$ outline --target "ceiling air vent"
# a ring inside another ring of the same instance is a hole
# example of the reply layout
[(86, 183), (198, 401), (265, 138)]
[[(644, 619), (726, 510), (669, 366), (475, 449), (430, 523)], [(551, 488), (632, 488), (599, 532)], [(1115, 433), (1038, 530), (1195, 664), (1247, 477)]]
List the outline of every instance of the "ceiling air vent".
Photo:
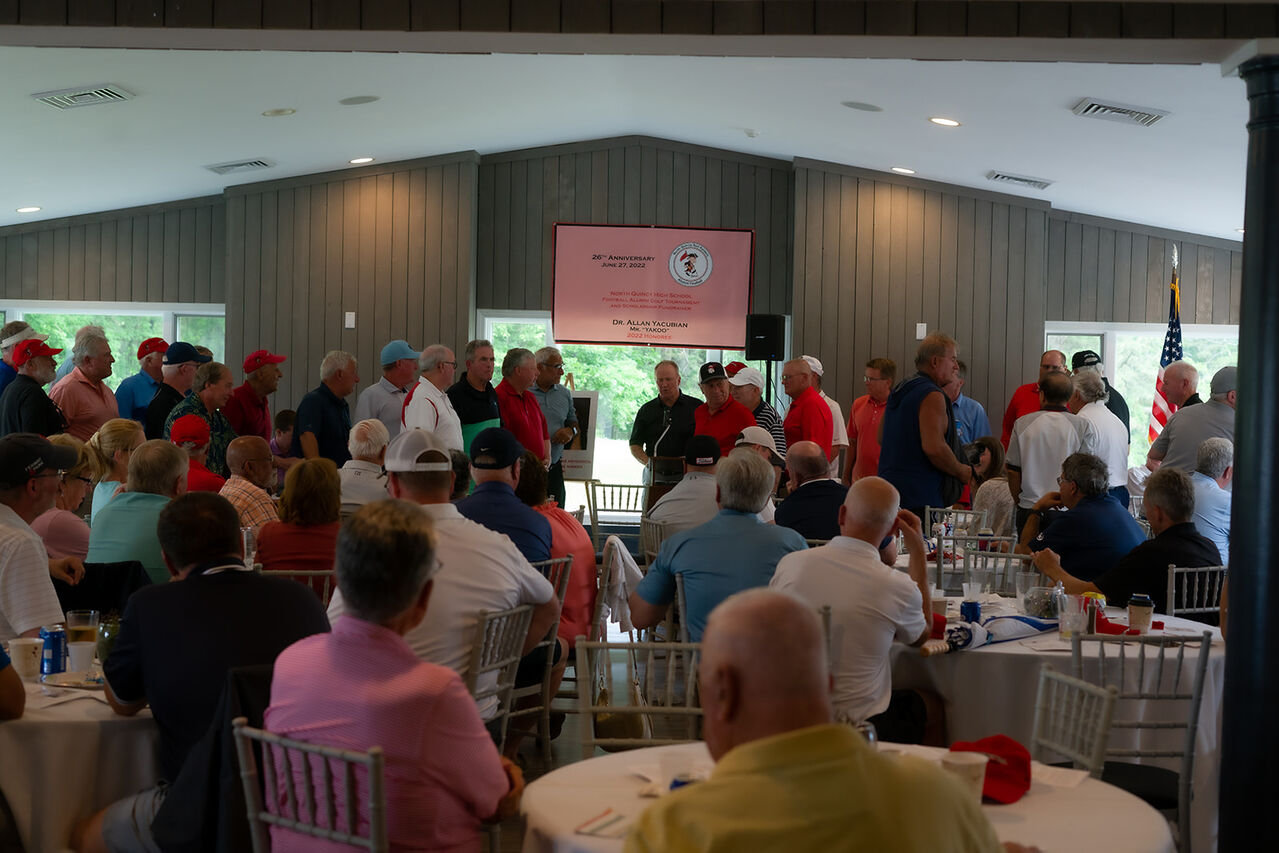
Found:
[(1092, 98), (1084, 98), (1075, 105), (1072, 111), (1079, 116), (1139, 125), (1148, 127), (1153, 125), (1165, 116), (1170, 115), (1168, 111), (1151, 108), (1105, 102)]
[(210, 165), (203, 167), (220, 175), (252, 171), (271, 168), (276, 164), (262, 158), (242, 161), (236, 161)]
[(115, 84), (100, 84), (32, 94), (32, 98), (59, 109), (68, 109), (80, 107), (115, 103), (131, 100), (135, 95)]
[(1051, 185), (1053, 181), (1045, 179), (1019, 175), (997, 171), (989, 171), (986, 176), (990, 180), (995, 182), (1042, 190)]

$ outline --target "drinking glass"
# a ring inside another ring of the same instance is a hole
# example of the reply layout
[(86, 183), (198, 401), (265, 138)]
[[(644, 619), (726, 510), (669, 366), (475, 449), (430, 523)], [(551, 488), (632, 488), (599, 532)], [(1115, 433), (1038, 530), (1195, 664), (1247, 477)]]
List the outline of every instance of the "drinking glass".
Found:
[(1083, 632), (1087, 624), (1086, 599), (1080, 595), (1063, 594), (1057, 596), (1056, 602), (1059, 624), (1059, 638), (1064, 639), (1072, 639), (1074, 632)]
[(99, 613), (95, 610), (75, 610), (66, 612), (66, 630), (68, 643), (77, 642), (95, 642), (97, 638), (97, 633), (99, 621)]
[(256, 536), (252, 527), (241, 527), (244, 558), (244, 563), (247, 568), (253, 569), (255, 565), (256, 545)]
[(1023, 614), (1026, 610), (1024, 601), (1026, 594), (1029, 590), (1037, 585), (1038, 577), (1038, 573), (1034, 572), (1017, 572), (1015, 580), (1016, 584), (1016, 604)]

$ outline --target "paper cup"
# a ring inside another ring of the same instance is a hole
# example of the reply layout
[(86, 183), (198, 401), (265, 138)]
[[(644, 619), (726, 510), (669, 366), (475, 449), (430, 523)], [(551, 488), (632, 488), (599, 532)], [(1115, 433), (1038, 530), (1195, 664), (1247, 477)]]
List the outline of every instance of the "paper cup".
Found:
[(941, 761), (943, 768), (960, 778), (977, 803), (981, 803), (986, 767), (989, 759), (986, 755), (974, 752), (962, 751), (958, 752), (949, 752), (942, 757)]
[(95, 642), (80, 641), (68, 643), (69, 657), (68, 671), (78, 673), (87, 673), (92, 669), (96, 645)]
[(15, 638), (9, 641), (9, 653), (14, 669), (23, 681), (34, 682), (39, 681), (40, 671), (40, 665), (43, 648), (43, 641), (36, 638)]

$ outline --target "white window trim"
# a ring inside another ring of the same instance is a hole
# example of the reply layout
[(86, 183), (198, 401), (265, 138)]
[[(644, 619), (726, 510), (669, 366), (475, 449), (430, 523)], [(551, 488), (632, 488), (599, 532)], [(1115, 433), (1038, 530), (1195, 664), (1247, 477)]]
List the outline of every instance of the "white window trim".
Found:
[(162, 322), (162, 336), (167, 340), (174, 340), (178, 316), (214, 316), (225, 317), (225, 305), (220, 303), (122, 302), (92, 302), (57, 300), (24, 300), (0, 299), (0, 310), (5, 312), (6, 322), (23, 319), (26, 313), (53, 314), (79, 314), (96, 315), (149, 316), (160, 315)]
[[(1045, 321), (1045, 347), (1048, 334), (1080, 335), (1100, 335), (1102, 339), (1102, 362), (1109, 367), (1117, 363), (1117, 336), (1121, 334), (1136, 335), (1147, 335), (1161, 337), (1167, 333), (1167, 322), (1158, 323), (1108, 322)], [(1183, 324), (1182, 329), (1183, 341), (1189, 337), (1203, 338), (1210, 337), (1239, 339), (1239, 326), (1226, 324)]]

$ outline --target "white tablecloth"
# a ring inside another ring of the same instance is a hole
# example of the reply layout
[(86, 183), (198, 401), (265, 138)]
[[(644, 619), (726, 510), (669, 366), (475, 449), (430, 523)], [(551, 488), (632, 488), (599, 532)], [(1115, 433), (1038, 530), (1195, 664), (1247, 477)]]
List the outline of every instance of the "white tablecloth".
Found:
[(11, 808), (24, 846), (29, 852), (66, 850), (74, 823), (118, 799), (155, 784), (160, 774), (157, 751), (158, 733), (148, 709), (133, 717), (120, 717), (105, 703), (100, 692), (66, 690), (63, 695), (80, 697), (45, 708), (33, 707), (43, 696), (40, 684), (27, 684), (28, 707), (21, 719), (0, 723), (0, 787)]
[[(1047, 853), (1058, 851), (1123, 851), (1127, 853), (1172, 853), (1174, 848), (1167, 824), (1159, 813), (1134, 796), (1094, 779), (1086, 779), (1073, 787), (1060, 787), (1037, 781), (1032, 768), (1032, 788), (1015, 804), (982, 806), (1001, 840), (1037, 845)], [(622, 849), (623, 841), (576, 834), (573, 829), (610, 807), (624, 815), (629, 824), (654, 800), (638, 796), (645, 782), (630, 771), (632, 767), (657, 766), (662, 754), (679, 754), (691, 764), (710, 761), (704, 744), (698, 743), (617, 753), (571, 764), (541, 778), (527, 786), (521, 806), (527, 822), (523, 853), (615, 853)], [(891, 745), (888, 747), (937, 757), (945, 750)]]
[[(1059, 650), (1048, 650), (1031, 645), (1047, 646), (1054, 633), (1037, 637), (925, 658), (914, 648), (894, 646), (892, 676), (894, 689), (913, 688), (930, 690), (940, 695), (945, 703), (948, 742), (969, 741), (995, 734), (1005, 734), (1028, 745), (1033, 729), (1033, 712), (1040, 667), (1046, 663), (1069, 675), (1073, 667), (1068, 644), (1062, 643)], [(1183, 636), (1209, 630), (1214, 638), (1204, 684), (1196, 744), (1191, 813), (1192, 850), (1196, 853), (1209, 853), (1216, 849), (1220, 734), (1226, 648), (1217, 629), (1184, 619), (1156, 615), (1154, 619), (1163, 620), (1169, 633)], [(1112, 730), (1111, 746), (1122, 745), (1128, 733)], [(1117, 709), (1116, 718), (1131, 718), (1135, 714), (1121, 702)], [(1120, 610), (1108, 607), (1108, 614), (1118, 618)], [(1180, 735), (1168, 734), (1178, 744)], [(1177, 769), (1176, 761), (1163, 765)]]

